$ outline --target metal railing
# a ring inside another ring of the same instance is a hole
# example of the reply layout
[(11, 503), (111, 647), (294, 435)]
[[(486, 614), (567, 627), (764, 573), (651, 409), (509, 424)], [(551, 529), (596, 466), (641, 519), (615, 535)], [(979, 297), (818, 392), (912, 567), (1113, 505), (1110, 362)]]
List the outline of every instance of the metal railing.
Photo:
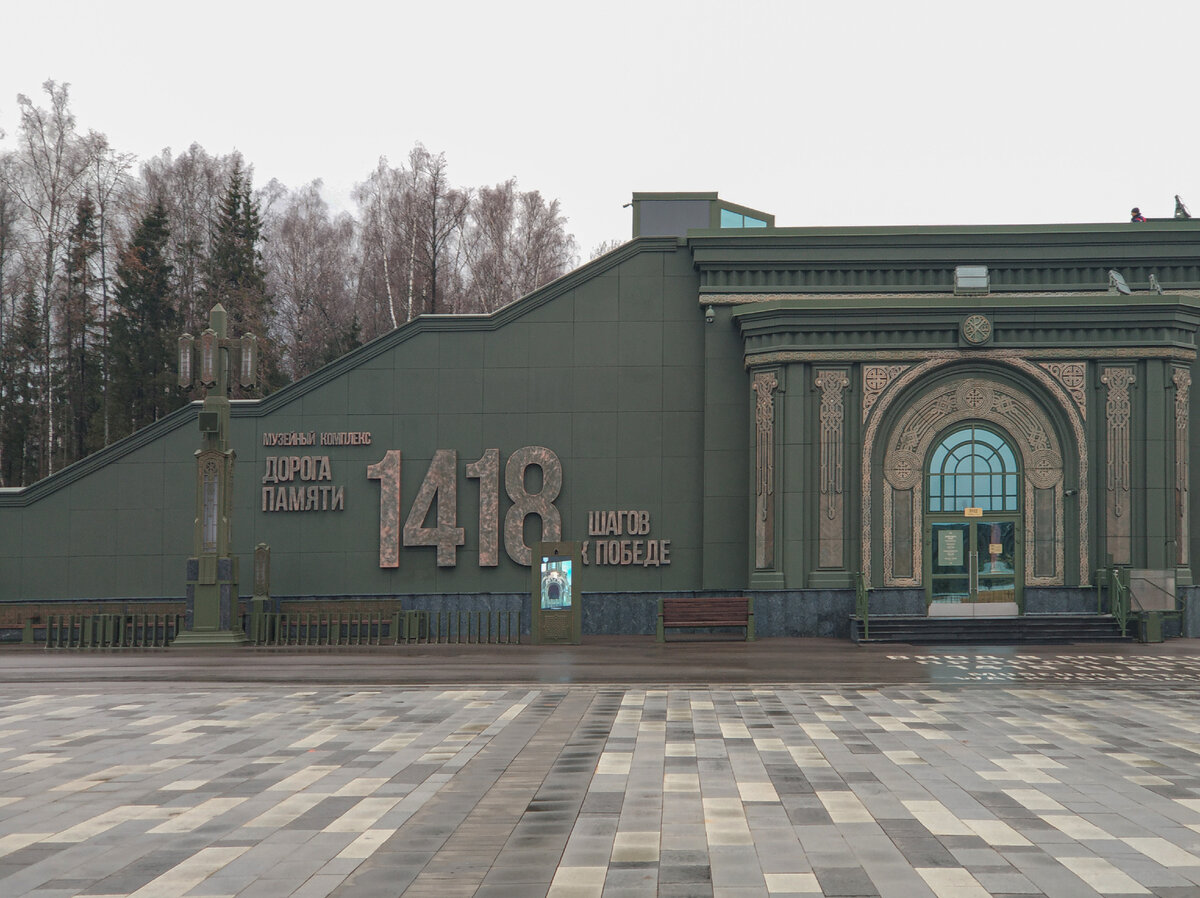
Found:
[(856, 605), (856, 614), (862, 622), (863, 634), (863, 639), (869, 639), (869, 588), (864, 573), (860, 571), (855, 573)]
[(411, 644), (520, 644), (521, 611), (409, 611), (356, 613), (308, 612), (247, 614), (243, 616), (243, 626), (251, 645), (271, 647), (306, 647), (376, 646)]
[(1131, 623), (1137, 623), (1140, 638), (1144, 641), (1161, 641), (1163, 620), (1170, 619), (1180, 621), (1180, 631), (1183, 631), (1187, 606), (1186, 597), (1176, 592), (1173, 596), (1158, 585), (1146, 580), (1139, 581), (1144, 587), (1163, 594), (1171, 600), (1172, 608), (1145, 608), (1139, 600), (1132, 587), (1132, 570), (1126, 567), (1115, 566), (1098, 570), (1096, 581), (1098, 613), (1105, 613), (1105, 596), (1108, 600), (1107, 611), (1119, 625), (1122, 637), (1127, 636)]
[[(46, 649), (92, 648), (163, 648), (169, 646), (183, 626), (184, 615), (178, 614), (126, 614), (103, 613), (94, 615), (71, 614), (48, 615), (44, 629)], [(33, 634), (37, 633), (31, 622), (26, 627)]]
[(404, 612), (344, 613), (322, 612), (270, 612), (259, 614), (244, 614), (243, 628), (251, 644), (262, 646), (292, 647), (299, 646), (372, 646), (393, 644), (397, 628), (396, 619)]
[(1097, 613), (1103, 613), (1104, 588), (1107, 587), (1108, 611), (1117, 623), (1122, 637), (1127, 636), (1128, 623), (1133, 613), (1131, 606), (1130, 569), (1116, 566), (1099, 570), (1096, 581), (1097, 595)]
[(403, 617), (396, 643), (441, 644), (520, 644), (521, 628), (521, 611), (443, 611), (435, 612), (414, 610), (402, 612)]

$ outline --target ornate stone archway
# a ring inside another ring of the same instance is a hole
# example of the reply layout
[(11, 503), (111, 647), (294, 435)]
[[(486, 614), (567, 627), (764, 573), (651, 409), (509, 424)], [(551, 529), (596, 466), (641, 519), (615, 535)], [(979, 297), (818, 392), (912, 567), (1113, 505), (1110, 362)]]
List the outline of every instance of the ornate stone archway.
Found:
[[(924, 517), (923, 475), (926, 455), (936, 435), (956, 422), (974, 419), (996, 424), (1009, 433), (1022, 456), (1026, 583), (1030, 585), (1061, 585), (1065, 583), (1064, 495), (1062, 452), (1054, 427), (1038, 400), (1021, 388), (975, 372), (944, 381), (919, 393), (920, 383), (932, 372), (954, 360), (934, 359), (899, 373), (872, 406), (864, 435), (863, 488), (863, 521), (864, 569), (870, 577), (873, 498), (878, 485), (877, 507), (882, 513), (882, 584), (886, 586), (922, 586), (922, 533)], [(1040, 383), (1059, 401), (1075, 437), (1080, 467), (1080, 521), (1086, 522), (1086, 449), (1082, 424), (1084, 409), (1045, 369), (1020, 359), (1002, 360)], [(884, 412), (902, 396), (914, 398), (886, 435), (879, 434)], [(1080, 583), (1088, 582), (1086, 523), (1080, 542)], [(872, 483), (872, 459), (877, 451), (883, 451), (883, 477), (877, 485)]]

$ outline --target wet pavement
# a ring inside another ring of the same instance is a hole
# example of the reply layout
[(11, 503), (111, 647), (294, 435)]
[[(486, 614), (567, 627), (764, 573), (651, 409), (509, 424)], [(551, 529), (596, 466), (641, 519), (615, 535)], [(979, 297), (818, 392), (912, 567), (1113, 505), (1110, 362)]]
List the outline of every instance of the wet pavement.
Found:
[(587, 637), (582, 645), (407, 645), (386, 647), (258, 649), (53, 650), (11, 647), (0, 651), (0, 682), (111, 682), (166, 679), (191, 682), (373, 684), (682, 684), (825, 683), (854, 684), (1123, 682), (1128, 683), (1196, 683), (1200, 674), (1200, 639), (1177, 639), (1158, 644), (1108, 643), (1068, 646), (1059, 645), (947, 647), (899, 645), (858, 646), (844, 640), (772, 638), (752, 642), (704, 639), (657, 644), (652, 637)]
[(0, 894), (6, 898), (256, 898), (530, 896), (894, 896), (898, 898), (977, 898), (981, 896), (1200, 896), (1200, 643), (1183, 639), (1161, 644), (965, 648), (863, 647), (827, 640), (655, 643), (648, 638), (613, 637), (576, 646), (408, 646), (383, 649), (80, 651), (5, 648), (0, 661)]

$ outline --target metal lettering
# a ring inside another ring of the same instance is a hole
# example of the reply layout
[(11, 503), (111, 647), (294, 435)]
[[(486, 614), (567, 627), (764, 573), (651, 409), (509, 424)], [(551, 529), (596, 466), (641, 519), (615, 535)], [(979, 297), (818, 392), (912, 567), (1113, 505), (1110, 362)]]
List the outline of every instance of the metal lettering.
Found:
[(499, 449), (487, 449), (478, 460), (465, 466), (466, 478), (479, 480), (479, 551), (478, 566), (483, 567), (498, 567), (499, 535)]
[(336, 486), (332, 488), (332, 498), (330, 510), (344, 510), (344, 486)]
[(300, 459), (299, 472), (299, 479), (305, 481), (310, 481), (315, 479), (313, 460), (313, 456), (305, 456)]
[(269, 456), (265, 458), (266, 464), (266, 471), (261, 482), (265, 484), (278, 482), (277, 471), (276, 466), (277, 462), (277, 458), (273, 456)]
[(645, 541), (641, 540), (632, 540), (633, 550), (631, 563), (635, 565), (642, 563), (643, 555), (642, 556)]
[[(542, 447), (526, 446), (513, 453), (506, 464), (505, 475), (506, 490), (513, 504), (506, 513), (504, 530), (506, 551), (514, 562), (526, 566), (531, 564), (532, 549), (524, 542), (524, 521), (527, 516), (536, 515), (541, 519), (542, 541), (553, 542), (561, 540), (561, 514), (554, 503), (562, 488), (562, 463), (552, 450)], [(530, 466), (540, 467), (542, 474), (542, 486), (539, 492), (530, 494), (525, 487), (525, 475)]]
[(590, 544), (588, 540), (581, 543), (581, 560), (583, 565), (590, 565), (589, 556), (589, 548)]
[(288, 475), (287, 480), (299, 479), (297, 475), (300, 474), (302, 457), (298, 456), (288, 456)]
[[(408, 546), (435, 546), (437, 550), (437, 563), (439, 567), (455, 567), (457, 547), (465, 543), (465, 529), (457, 526), (457, 451), (440, 449), (435, 453), (403, 528), (403, 545)], [(425, 522), (436, 502), (436, 527), (426, 527)]]
[(319, 496), (320, 488), (314, 485), (307, 487), (306, 506), (305, 510), (316, 510), (319, 506)]
[(659, 566), (660, 560), (658, 541), (654, 540), (648, 540), (646, 546), (646, 556), (642, 563), (643, 567), (654, 566)]
[(638, 532), (641, 535), (648, 535), (650, 532), (650, 516), (648, 511), (642, 511), (638, 513), (639, 515), (639, 522), (640, 526)]
[(293, 486), (288, 488), (289, 492), (289, 505), (288, 510), (293, 511), (299, 511), (303, 510), (304, 496), (304, 487), (299, 487)]
[(265, 512), (270, 511), (274, 511), (274, 492), (272, 487), (268, 486), (262, 488), (262, 506), (261, 510)]
[(379, 463), (367, 466), (366, 478), (380, 481), (379, 552), (379, 568), (395, 568), (399, 566), (401, 486), (401, 454), (399, 450), (388, 450)]
[(332, 480), (331, 467), (329, 456), (322, 456), (319, 460), (320, 462), (317, 477), (317, 481), (326, 480)]

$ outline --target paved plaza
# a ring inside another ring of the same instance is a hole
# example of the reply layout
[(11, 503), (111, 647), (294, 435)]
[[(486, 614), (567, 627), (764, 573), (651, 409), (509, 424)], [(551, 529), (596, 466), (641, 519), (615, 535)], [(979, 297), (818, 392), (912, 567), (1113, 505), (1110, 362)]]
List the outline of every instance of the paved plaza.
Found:
[[(218, 898), (429, 896), (894, 896), (900, 898), (995, 896), (1200, 896), (1200, 660), (1190, 639), (1157, 646), (940, 650), (796, 640), (660, 646), (634, 639), (574, 647), (424, 647), (383, 652), (212, 652), (57, 653), (16, 649), (0, 652), (0, 897)], [(683, 672), (678, 684), (663, 675), (673, 663)], [(693, 681), (707, 656), (709, 682)]]

